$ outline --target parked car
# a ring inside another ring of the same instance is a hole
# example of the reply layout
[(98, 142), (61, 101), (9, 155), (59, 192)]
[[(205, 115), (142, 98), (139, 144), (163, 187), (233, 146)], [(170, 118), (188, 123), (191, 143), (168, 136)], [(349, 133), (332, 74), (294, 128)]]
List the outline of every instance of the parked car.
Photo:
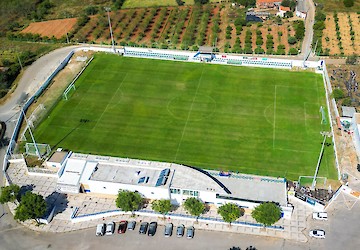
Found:
[(178, 226), (177, 229), (177, 233), (176, 231), (177, 237), (183, 237), (185, 229), (184, 225), (182, 224)]
[(148, 236), (154, 236), (156, 232), (157, 228), (157, 222), (151, 222), (149, 225)]
[(165, 237), (169, 237), (172, 236), (173, 226), (173, 224), (172, 223), (168, 223), (167, 225), (166, 223), (164, 234)]
[(106, 233), (104, 234), (108, 235), (112, 235), (114, 233), (115, 229), (115, 223), (113, 222), (109, 222), (108, 224), (107, 222), (106, 229)]
[(327, 212), (314, 212), (313, 215), (313, 219), (318, 220), (328, 220)]
[(127, 229), (130, 230), (134, 230), (136, 225), (136, 221), (130, 221), (127, 226)]
[(322, 239), (326, 238), (325, 237), (325, 231), (320, 229), (314, 229), (316, 230), (312, 230), (309, 232), (309, 236), (312, 237)]
[(195, 230), (193, 226), (191, 226), (187, 228), (186, 236), (188, 239), (192, 239), (194, 236), (194, 232)]
[(105, 230), (106, 226), (103, 222), (102, 224), (98, 224), (96, 228), (96, 236), (103, 236), (105, 234)]
[(118, 234), (122, 234), (125, 233), (127, 226), (128, 222), (123, 220), (124, 221), (120, 221), (118, 228)]
[(142, 222), (140, 226), (139, 233), (142, 234), (146, 234), (147, 232), (148, 227), (149, 223), (147, 222)]

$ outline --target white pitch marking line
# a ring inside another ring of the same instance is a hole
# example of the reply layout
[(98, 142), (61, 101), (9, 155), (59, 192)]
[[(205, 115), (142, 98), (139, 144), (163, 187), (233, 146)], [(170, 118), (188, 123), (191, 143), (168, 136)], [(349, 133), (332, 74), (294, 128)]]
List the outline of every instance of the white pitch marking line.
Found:
[(176, 152), (174, 161), (176, 161), (180, 146), (181, 145), (184, 134), (189, 120), (193, 107), (194, 102), (196, 98), (199, 87), (203, 76), (204, 68), (205, 67), (203, 67), (201, 75), (199, 79), (199, 81), (194, 97), (192, 101), (192, 103), (190, 107), (190, 109), (188, 113), (187, 119), (184, 126), (181, 137), (179, 142), (178, 147)]
[(124, 81), (127, 76), (127, 73), (126, 73), (122, 81), (118, 87), (115, 92), (112, 96), (110, 100), (107, 104), (104, 110), (99, 118), (96, 123), (93, 129), (95, 129), (97, 126), (99, 122), (102, 118), (104, 114), (108, 108), (112, 100), (117, 93), (118, 91), (121, 87)]
[(274, 100), (274, 115), (273, 130), (273, 150), (275, 147), (275, 136), (276, 120), (276, 91), (277, 85), (275, 85), (275, 89)]

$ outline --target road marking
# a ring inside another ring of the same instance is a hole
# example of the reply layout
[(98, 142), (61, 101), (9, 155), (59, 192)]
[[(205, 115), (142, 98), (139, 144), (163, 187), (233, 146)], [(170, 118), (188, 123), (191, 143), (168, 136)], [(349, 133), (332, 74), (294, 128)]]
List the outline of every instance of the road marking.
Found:
[(175, 156), (174, 161), (176, 161), (178, 155), (179, 149), (181, 145), (186, 128), (192, 111), (194, 102), (196, 98), (198, 91), (203, 75), (204, 70), (204, 66), (203, 66), (200, 78), (199, 79), (197, 88), (188, 113), (187, 119), (184, 126), (180, 140), (178, 146)]

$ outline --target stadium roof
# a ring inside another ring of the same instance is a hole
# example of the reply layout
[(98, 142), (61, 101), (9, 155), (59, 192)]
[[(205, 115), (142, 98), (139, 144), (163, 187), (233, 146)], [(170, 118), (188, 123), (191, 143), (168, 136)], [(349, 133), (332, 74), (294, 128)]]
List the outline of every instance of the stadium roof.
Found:
[(68, 153), (69, 152), (63, 151), (57, 151), (53, 153), (49, 159), (48, 162), (62, 163), (63, 161), (66, 157)]
[(224, 184), (232, 193), (224, 196), (245, 200), (256, 201), (264, 201), (262, 202), (271, 201), (276, 202), (283, 206), (287, 206), (287, 197), (286, 180), (283, 178), (278, 178), (259, 176), (252, 175), (240, 174), (231, 173), (230, 176), (220, 176), (218, 171), (209, 171), (212, 175)]
[(349, 107), (343, 106), (341, 107), (342, 111), (342, 116), (344, 117), (348, 117), (352, 118), (355, 113), (356, 113), (356, 109), (353, 107)]
[(213, 51), (213, 47), (207, 46), (200, 46), (199, 48), (199, 52), (202, 53), (212, 53)]

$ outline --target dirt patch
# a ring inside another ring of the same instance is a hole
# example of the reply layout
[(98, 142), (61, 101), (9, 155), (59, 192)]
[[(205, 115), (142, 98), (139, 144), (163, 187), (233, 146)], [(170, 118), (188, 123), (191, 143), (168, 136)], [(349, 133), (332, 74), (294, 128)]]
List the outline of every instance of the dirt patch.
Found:
[(73, 28), (76, 23), (77, 19), (75, 18), (70, 18), (68, 19), (63, 19), (47, 21), (41, 22), (31, 23), (28, 27), (21, 31), (21, 33), (27, 33), (40, 34), (41, 36), (45, 36), (50, 37), (55, 36), (56, 38), (60, 38), (70, 32)]
[[(325, 22), (325, 27), (326, 27), (323, 31), (323, 36), (322, 40), (323, 48), (328, 50), (330, 55), (339, 55), (343, 51), (344, 55), (359, 54), (360, 50), (360, 15), (356, 13), (347, 13), (338, 13), (337, 15), (339, 20), (338, 22), (341, 41), (342, 50), (341, 52), (339, 41), (337, 38), (336, 24), (335, 23), (333, 13), (328, 13)], [(350, 19), (352, 26), (352, 31), (355, 33), (352, 41)]]
[(338, 13), (339, 23), (341, 36), (341, 40), (344, 54), (346, 55), (353, 54), (354, 52), (354, 47), (351, 45), (353, 44), (350, 38), (351, 38), (350, 33), (350, 27), (349, 23), (348, 14), (346, 13)]
[(353, 29), (355, 33), (354, 47), (357, 54), (359, 54), (360, 50), (360, 14), (354, 13), (350, 13), (350, 18), (352, 21)]

